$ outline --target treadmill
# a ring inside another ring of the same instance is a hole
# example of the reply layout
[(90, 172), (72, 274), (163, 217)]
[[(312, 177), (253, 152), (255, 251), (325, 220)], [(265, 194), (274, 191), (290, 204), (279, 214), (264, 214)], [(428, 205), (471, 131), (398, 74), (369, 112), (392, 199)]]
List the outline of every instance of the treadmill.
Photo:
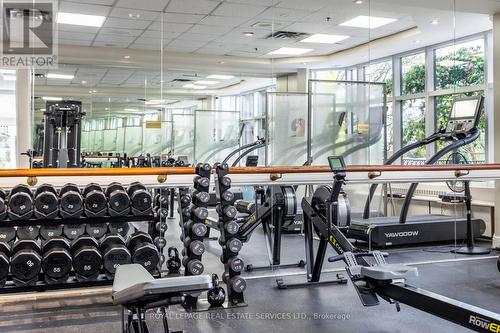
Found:
[[(362, 218), (353, 218), (347, 232), (348, 236), (355, 239), (366, 241), (375, 246), (388, 246), (450, 241), (467, 239), (467, 221), (466, 217), (439, 215), (423, 215), (407, 216), (412, 198), (419, 183), (412, 183), (407, 193), (399, 216), (370, 217), (370, 204), (377, 188), (377, 184), (373, 184), (370, 188), (369, 195), (365, 205)], [(446, 128), (442, 129), (421, 141), (416, 142), (404, 147), (387, 160), (386, 165), (390, 165), (407, 153), (419, 147), (428, 145), (438, 141), (449, 143), (426, 162), (427, 166), (433, 164), (449, 153), (455, 152), (460, 148), (473, 142), (479, 137), (480, 133), (477, 127), (483, 107), (484, 97), (478, 96), (454, 100)], [(473, 235), (481, 235), (485, 230), (486, 226), (484, 220), (472, 218), (472, 225)]]

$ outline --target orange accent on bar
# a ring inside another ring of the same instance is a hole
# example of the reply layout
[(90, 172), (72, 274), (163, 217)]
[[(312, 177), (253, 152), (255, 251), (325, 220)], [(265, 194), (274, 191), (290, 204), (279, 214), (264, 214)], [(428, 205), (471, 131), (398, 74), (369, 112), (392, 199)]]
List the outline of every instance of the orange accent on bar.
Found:
[[(151, 175), (155, 176), (162, 175), (191, 175), (195, 173), (195, 167), (168, 167), (164, 168), (123, 168), (55, 169), (0, 169), (0, 177), (43, 177), (60, 176), (64, 177), (79, 176), (128, 176)], [(500, 170), (500, 164), (483, 164), (481, 165), (461, 165), (407, 166), (354, 165), (347, 168), (347, 172), (389, 172), (432, 171), (487, 170)], [(278, 166), (274, 167), (230, 167), (230, 174), (270, 174), (274, 173), (281, 174), (312, 173), (330, 173), (331, 169), (327, 166)]]

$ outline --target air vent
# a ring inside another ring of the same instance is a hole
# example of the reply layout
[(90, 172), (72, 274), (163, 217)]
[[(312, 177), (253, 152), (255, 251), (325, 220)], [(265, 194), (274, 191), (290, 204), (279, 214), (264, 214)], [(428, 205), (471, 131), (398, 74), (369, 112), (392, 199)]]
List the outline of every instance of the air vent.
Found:
[(284, 40), (295, 39), (299, 39), (310, 35), (306, 33), (295, 32), (285, 31), (278, 31), (269, 35), (266, 39), (277, 39)]
[(191, 82), (194, 80), (188, 79), (186, 79), (178, 78), (171, 81), (172, 82)]

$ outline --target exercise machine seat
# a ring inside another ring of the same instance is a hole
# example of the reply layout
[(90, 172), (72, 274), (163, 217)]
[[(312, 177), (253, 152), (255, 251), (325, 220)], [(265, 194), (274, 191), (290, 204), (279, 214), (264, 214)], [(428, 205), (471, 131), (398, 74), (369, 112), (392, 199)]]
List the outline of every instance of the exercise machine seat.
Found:
[(212, 288), (212, 280), (209, 275), (189, 276), (155, 279), (142, 265), (136, 264), (130, 264), (128, 265), (120, 265), (116, 271), (112, 291), (113, 304), (123, 304), (121, 305), (139, 303), (146, 304), (150, 301), (156, 301), (159, 297), (164, 298), (172, 297), (205, 291)]
[(396, 264), (382, 264), (384, 265), (366, 266), (361, 266), (361, 275), (375, 280), (384, 280), (405, 279), (409, 277), (414, 277), (418, 276), (418, 272), (417, 268), (404, 265)]

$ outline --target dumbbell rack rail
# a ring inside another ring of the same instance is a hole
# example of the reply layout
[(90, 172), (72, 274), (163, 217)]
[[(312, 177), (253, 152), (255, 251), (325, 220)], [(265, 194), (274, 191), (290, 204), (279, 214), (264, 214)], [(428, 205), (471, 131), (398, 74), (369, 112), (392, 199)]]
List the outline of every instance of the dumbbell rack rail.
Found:
[[(49, 284), (43, 281), (43, 272), (39, 274), (38, 282), (34, 285), (20, 286), (14, 285), (10, 273), (4, 286), (0, 288), (0, 294), (10, 294), (28, 292), (37, 292), (81, 288), (107, 286), (112, 285), (113, 280), (105, 277), (103, 268), (97, 280), (91, 281), (77, 281), (73, 270), (70, 274), (68, 281), (58, 284)], [(99, 217), (86, 217), (62, 219), (64, 218), (42, 219), (16, 220), (5, 220), (0, 222), (1, 227), (27, 226), (54, 225), (66, 225), (85, 224), (90, 223), (94, 224), (117, 223), (146, 222), (151, 222), (156, 220), (155, 213), (147, 215), (139, 216), (134, 215), (113, 217), (109, 216)], [(152, 276), (156, 278), (161, 277), (159, 272)]]

